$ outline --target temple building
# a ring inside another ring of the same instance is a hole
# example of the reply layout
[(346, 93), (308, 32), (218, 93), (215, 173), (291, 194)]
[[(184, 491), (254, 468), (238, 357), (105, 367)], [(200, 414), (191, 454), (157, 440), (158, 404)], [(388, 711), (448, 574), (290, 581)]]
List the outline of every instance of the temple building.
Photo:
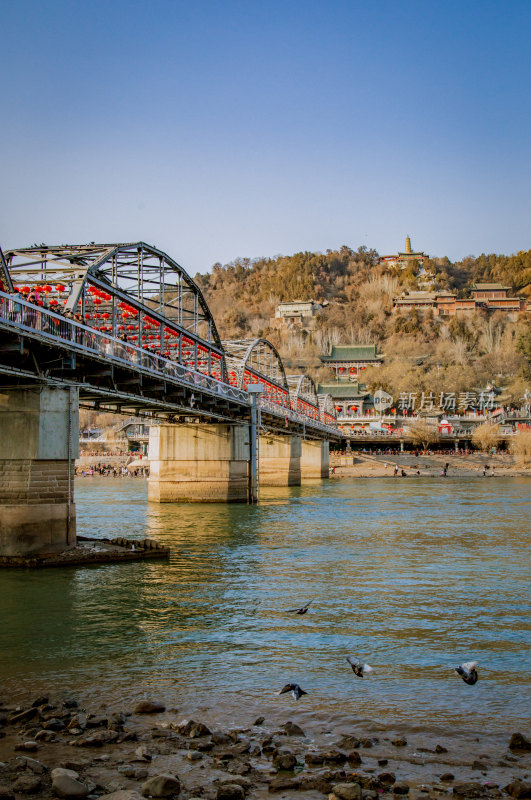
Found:
[(487, 312), (503, 312), (511, 319), (515, 320), (519, 313), (526, 311), (526, 302), (524, 298), (506, 296), (510, 288), (497, 284), (474, 284), (471, 297), (458, 299), (456, 294), (445, 290), (429, 292), (409, 292), (393, 298), (393, 311), (410, 311), (414, 309), (418, 311), (426, 311), (431, 309), (436, 316), (452, 316), (482, 311)]
[(360, 372), (369, 366), (380, 366), (383, 362), (383, 356), (377, 353), (377, 345), (374, 344), (370, 345), (333, 345), (329, 354), (320, 356), (320, 360), (324, 365), (328, 366), (335, 375), (336, 380), (352, 380), (356, 379)]
[(366, 386), (357, 380), (348, 380), (344, 381), (336, 381), (319, 384), (317, 390), (317, 394), (330, 395), (333, 401), (337, 414), (338, 421), (347, 421), (362, 416), (373, 408), (373, 400), (371, 395)]
[(381, 264), (386, 264), (389, 266), (399, 266), (402, 270), (406, 268), (416, 261), (422, 269), (423, 263), (429, 259), (428, 255), (422, 251), (412, 251), (411, 240), (407, 235), (405, 243), (405, 251), (392, 255), (385, 255), (380, 257), (379, 262)]
[(328, 305), (328, 300), (321, 303), (311, 300), (304, 301), (294, 300), (296, 301), (284, 302), (279, 304), (276, 309), (275, 318), (286, 324), (311, 326), (317, 313), (324, 307)]

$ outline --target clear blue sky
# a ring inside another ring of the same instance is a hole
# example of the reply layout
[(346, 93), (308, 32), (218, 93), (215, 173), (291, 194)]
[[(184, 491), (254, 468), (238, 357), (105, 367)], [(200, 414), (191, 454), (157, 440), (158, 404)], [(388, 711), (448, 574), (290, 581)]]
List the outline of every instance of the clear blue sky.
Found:
[(365, 244), (387, 254), (402, 249), (406, 233), (416, 248), (455, 259), (483, 252), (513, 252), (531, 247), (531, 136), (531, 0), (371, 0), (265, 0), (185, 0), (0, 0), (2, 39), (0, 53), (2, 188), (0, 223), (0, 244), (6, 248), (34, 243), (146, 240), (167, 251), (192, 273), (208, 270), (215, 261)]

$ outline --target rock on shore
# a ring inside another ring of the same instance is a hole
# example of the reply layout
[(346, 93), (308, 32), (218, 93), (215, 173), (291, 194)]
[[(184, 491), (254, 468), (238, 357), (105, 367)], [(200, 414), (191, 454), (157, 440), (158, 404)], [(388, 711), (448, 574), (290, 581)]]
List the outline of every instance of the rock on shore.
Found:
[(278, 726), (263, 717), (248, 721), (248, 727), (217, 730), (209, 720), (178, 718), (176, 710), (166, 711), (164, 704), (154, 700), (141, 700), (128, 709), (104, 713), (85, 708), (71, 697), (65, 703), (43, 695), (19, 707), (0, 706), (0, 800), (83, 798), (90, 800), (140, 800), (144, 798), (177, 798), (181, 800), (259, 800), (273, 793), (282, 798), (349, 800), (390, 800), (404, 794), (412, 800), (447, 800), (452, 793), (458, 800), (531, 800), (531, 745), (524, 733), (497, 738), (495, 743), (448, 735), (442, 743), (425, 732), (409, 731), (407, 736), (390, 731), (374, 735), (375, 729), (359, 723), (334, 735), (324, 731), (311, 732), (307, 715), (304, 728), (292, 719)]

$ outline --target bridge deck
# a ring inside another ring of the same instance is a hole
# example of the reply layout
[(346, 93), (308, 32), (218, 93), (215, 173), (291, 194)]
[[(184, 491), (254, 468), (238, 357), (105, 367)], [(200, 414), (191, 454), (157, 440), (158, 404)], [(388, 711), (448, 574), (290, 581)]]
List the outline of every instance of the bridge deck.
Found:
[[(79, 387), (81, 403), (95, 408), (132, 413), (149, 413), (160, 418), (173, 420), (193, 417), (205, 422), (212, 421), (248, 424), (250, 416), (249, 393), (221, 380), (81, 323), (0, 291), (0, 372), (3, 386), (25, 386), (37, 383)], [(269, 399), (261, 398), (260, 405), (262, 426), (269, 430), (284, 433), (298, 433), (311, 438), (340, 438), (336, 427), (292, 409), (277, 405)]]

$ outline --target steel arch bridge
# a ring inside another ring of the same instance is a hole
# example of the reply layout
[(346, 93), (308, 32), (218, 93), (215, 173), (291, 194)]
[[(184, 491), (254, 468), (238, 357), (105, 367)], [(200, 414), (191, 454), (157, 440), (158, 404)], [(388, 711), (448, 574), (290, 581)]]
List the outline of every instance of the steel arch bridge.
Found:
[(308, 380), (302, 382), (294, 398), (280, 356), (274, 346), (264, 339), (221, 342), (215, 322), (200, 289), (182, 267), (167, 254), (143, 242), (130, 243), (46, 246), (40, 245), (7, 251), (0, 261), (0, 373), (4, 385), (27, 385), (35, 382), (79, 387), (81, 403), (89, 407), (131, 413), (150, 413), (159, 418), (246, 422), (250, 415), (249, 382), (262, 384), (261, 407), (270, 426), (284, 432), (301, 432), (317, 438), (335, 438), (338, 434), (334, 424), (313, 412), (316, 402), (306, 402)]

